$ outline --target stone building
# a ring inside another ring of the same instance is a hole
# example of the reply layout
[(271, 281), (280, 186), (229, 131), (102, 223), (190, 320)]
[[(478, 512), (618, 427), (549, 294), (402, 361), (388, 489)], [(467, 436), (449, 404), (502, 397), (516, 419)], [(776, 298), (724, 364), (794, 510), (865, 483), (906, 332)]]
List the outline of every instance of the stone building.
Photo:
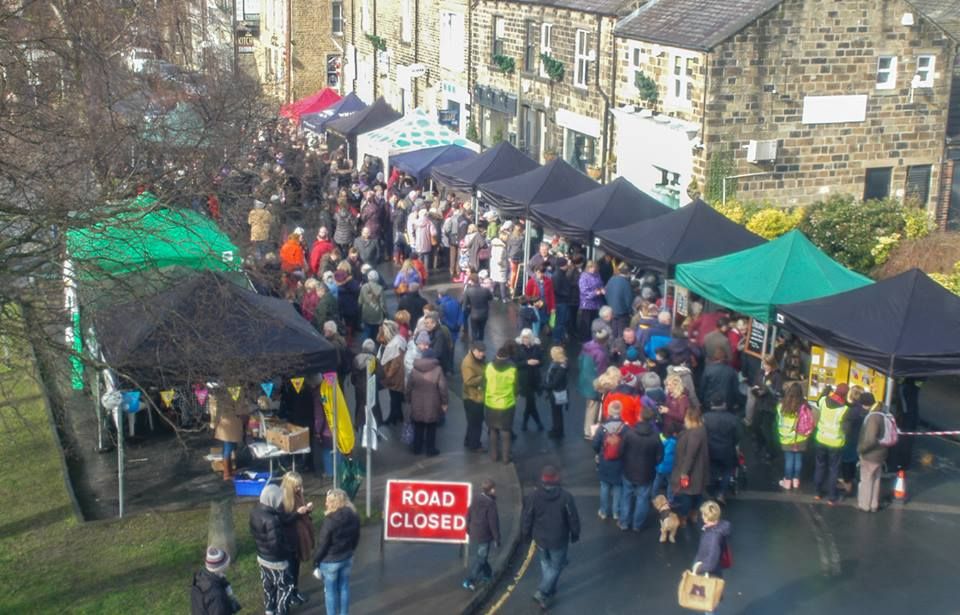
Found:
[(831, 194), (850, 194), (865, 198), (902, 197), (932, 210), (940, 203), (952, 80), (957, 54), (957, 39), (914, 4), (953, 2), (948, 0), (734, 0), (708, 3), (698, 0), (658, 0), (639, 7), (616, 27), (615, 142), (617, 172), (669, 203), (681, 203), (702, 190), (717, 198), (726, 190), (744, 200), (763, 200), (784, 205), (808, 204)]
[(474, 113), (472, 119), (481, 143), (490, 146), (501, 140), (509, 140), (538, 161), (559, 155), (577, 168), (598, 178), (602, 173), (609, 154), (610, 107), (615, 93), (614, 28), (619, 17), (625, 15), (635, 3), (622, 0), (480, 0), (475, 4), (470, 40), (473, 81), (471, 89)]
[(349, 4), (345, 46), (345, 80), (363, 100), (370, 102), (381, 95), (399, 112), (420, 108), (437, 115), (442, 122), (464, 134), (470, 101), (468, 83), (470, 4), (467, 0), (352, 0)]
[(257, 79), (266, 95), (284, 102), (295, 100), (328, 86), (342, 91), (342, 71), (345, 5), (350, 0), (237, 0), (237, 52), (239, 66)]

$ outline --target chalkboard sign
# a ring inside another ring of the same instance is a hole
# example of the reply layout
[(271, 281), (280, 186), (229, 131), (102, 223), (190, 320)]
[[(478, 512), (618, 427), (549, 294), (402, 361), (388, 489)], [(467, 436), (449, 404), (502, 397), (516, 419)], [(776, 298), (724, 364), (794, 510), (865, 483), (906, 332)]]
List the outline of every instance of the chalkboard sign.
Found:
[(438, 123), (448, 126), (459, 126), (459, 107), (454, 109), (437, 110), (438, 118)]
[[(763, 344), (768, 325), (755, 319), (751, 319), (750, 325), (744, 350), (748, 354), (760, 358), (763, 356)], [(773, 350), (774, 341), (772, 331), (767, 340), (767, 354), (771, 354)]]

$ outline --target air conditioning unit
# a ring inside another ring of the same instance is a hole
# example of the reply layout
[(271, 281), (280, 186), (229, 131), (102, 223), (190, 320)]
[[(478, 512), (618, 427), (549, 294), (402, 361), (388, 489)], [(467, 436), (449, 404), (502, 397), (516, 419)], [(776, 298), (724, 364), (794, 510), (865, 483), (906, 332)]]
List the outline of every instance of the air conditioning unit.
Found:
[(753, 163), (770, 162), (776, 160), (778, 145), (778, 140), (750, 140), (746, 148), (747, 152), (746, 158), (748, 162)]

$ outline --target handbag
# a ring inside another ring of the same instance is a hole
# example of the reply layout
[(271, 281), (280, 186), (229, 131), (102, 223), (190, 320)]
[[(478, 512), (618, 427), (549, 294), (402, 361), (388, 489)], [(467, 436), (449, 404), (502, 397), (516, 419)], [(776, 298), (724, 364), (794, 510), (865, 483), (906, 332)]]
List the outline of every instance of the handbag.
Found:
[(728, 569), (732, 567), (733, 563), (732, 551), (731, 550), (728, 543), (724, 540), (721, 554), (719, 560), (719, 564), (722, 569)]
[(678, 589), (678, 604), (683, 608), (703, 612), (714, 611), (722, 598), (725, 583), (723, 579), (695, 573), (701, 563), (697, 561), (692, 570), (684, 570)]
[(414, 440), (414, 430), (412, 422), (408, 421), (405, 421), (402, 426), (401, 431), (401, 440), (404, 444), (411, 445)]
[(556, 390), (552, 391), (552, 393), (555, 404), (560, 405), (566, 405), (568, 402), (568, 391), (565, 389), (561, 390)]

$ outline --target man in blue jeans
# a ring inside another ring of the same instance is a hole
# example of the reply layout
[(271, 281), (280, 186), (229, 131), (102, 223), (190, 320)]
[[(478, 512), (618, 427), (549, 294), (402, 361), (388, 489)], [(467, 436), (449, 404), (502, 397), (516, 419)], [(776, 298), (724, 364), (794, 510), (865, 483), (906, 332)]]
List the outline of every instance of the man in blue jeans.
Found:
[(580, 522), (573, 496), (568, 492), (560, 487), (560, 473), (554, 465), (545, 465), (541, 474), (541, 485), (530, 495), (525, 504), (522, 522), (523, 536), (528, 539), (532, 538), (537, 547), (541, 568), (541, 581), (533, 598), (543, 610), (547, 608), (547, 600), (556, 593), (559, 577), (567, 562), (567, 552), (569, 544), (578, 542), (580, 533)]
[[(655, 419), (655, 411), (645, 404), (641, 414), (641, 420), (631, 429), (627, 430), (624, 436), (622, 457), (623, 461), (623, 478), (620, 503), (620, 517), (619, 526), (622, 531), (628, 530), (639, 531), (643, 527), (649, 512), (652, 488), (657, 466), (663, 458), (663, 446), (658, 435), (652, 427), (652, 423)], [(631, 505), (635, 506), (631, 517)]]
[(472, 500), (467, 516), (468, 532), (471, 541), (478, 544), (476, 556), (469, 575), (463, 582), (462, 586), (472, 592), (476, 589), (477, 583), (489, 581), (493, 575), (488, 559), (492, 547), (500, 544), (499, 516), (496, 501), (495, 484), (492, 479), (486, 478), (481, 484), (480, 494)]

